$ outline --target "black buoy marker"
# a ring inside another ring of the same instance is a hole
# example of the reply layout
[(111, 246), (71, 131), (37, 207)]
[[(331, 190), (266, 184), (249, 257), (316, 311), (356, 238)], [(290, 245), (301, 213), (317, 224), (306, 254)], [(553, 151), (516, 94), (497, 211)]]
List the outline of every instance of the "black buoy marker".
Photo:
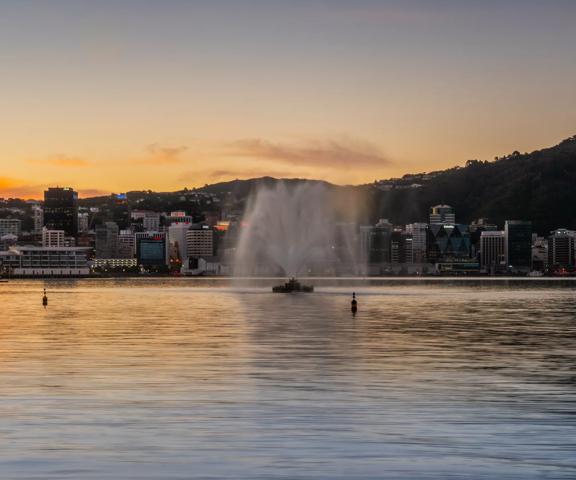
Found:
[(351, 310), (354, 315), (356, 313), (358, 308), (355, 292), (353, 292), (353, 295), (351, 303)]
[(44, 289), (44, 293), (42, 301), (43, 306), (46, 308), (48, 304), (48, 299), (46, 291), (46, 289)]

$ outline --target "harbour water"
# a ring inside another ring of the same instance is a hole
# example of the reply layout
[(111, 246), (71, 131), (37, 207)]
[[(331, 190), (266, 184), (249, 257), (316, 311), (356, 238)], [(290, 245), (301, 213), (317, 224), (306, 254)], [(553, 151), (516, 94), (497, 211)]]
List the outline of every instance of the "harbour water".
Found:
[[(502, 281), (316, 280), (314, 294), (272, 294), (269, 287), (279, 281), (233, 282), (226, 280), (161, 279), (10, 282), (0, 286), (0, 478), (5, 479), (407, 479), (576, 479), (576, 283), (545, 280)], [(359, 312), (354, 317), (349, 310), (352, 290), (358, 294)], [(48, 289), (49, 306), (42, 307), (42, 288)]]

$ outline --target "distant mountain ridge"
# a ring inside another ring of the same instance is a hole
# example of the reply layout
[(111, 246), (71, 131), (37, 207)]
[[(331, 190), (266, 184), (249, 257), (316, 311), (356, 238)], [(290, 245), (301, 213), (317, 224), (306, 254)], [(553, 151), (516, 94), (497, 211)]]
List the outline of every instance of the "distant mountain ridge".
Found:
[(464, 167), (457, 167), (435, 173), (418, 188), (400, 189), (395, 188), (377, 193), (375, 211), (397, 223), (426, 220), (430, 206), (440, 203), (447, 203), (455, 208), (458, 222), (467, 223), (475, 219), (485, 217), (502, 226), (507, 219), (521, 219), (532, 220), (536, 231), (542, 234), (559, 227), (576, 229), (576, 135), (552, 147), (523, 154), (516, 152), (492, 161), (469, 160)]
[[(271, 186), (280, 181), (295, 184), (303, 182), (322, 183), (335, 193), (354, 199), (362, 209), (361, 221), (374, 222), (380, 218), (387, 218), (396, 224), (428, 221), (429, 206), (444, 203), (454, 206), (458, 223), (468, 223), (477, 218), (486, 218), (502, 227), (507, 219), (521, 219), (532, 220), (536, 231), (546, 235), (550, 230), (561, 227), (576, 229), (576, 136), (573, 136), (552, 147), (523, 154), (516, 152), (492, 161), (478, 160), (469, 160), (465, 166), (421, 174), (408, 174), (399, 179), (384, 180), (376, 184), (353, 186), (342, 186), (319, 180), (297, 179), (279, 179), (268, 177), (222, 182), (197, 188), (192, 191), (222, 195), (230, 193), (242, 201), (261, 185)], [(128, 198), (143, 195), (170, 196), (180, 194), (184, 191), (159, 193), (149, 192), (128, 192)], [(87, 204), (92, 204), (97, 198), (81, 200)]]

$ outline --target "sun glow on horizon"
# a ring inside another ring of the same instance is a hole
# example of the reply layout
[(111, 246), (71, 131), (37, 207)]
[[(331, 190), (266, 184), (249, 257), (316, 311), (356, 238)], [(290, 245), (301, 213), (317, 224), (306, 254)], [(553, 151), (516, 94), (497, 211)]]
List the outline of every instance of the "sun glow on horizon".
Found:
[(4, 5), (0, 49), (4, 67), (3, 90), (0, 197), (39, 198), (47, 186), (70, 185), (86, 196), (138, 190), (173, 191), (229, 180), (262, 177), (323, 179), (338, 184), (360, 184), (410, 173), (425, 172), (464, 164), (468, 159), (490, 159), (516, 150), (530, 151), (555, 144), (574, 133), (576, 110), (565, 107), (575, 100), (576, 67), (571, 46), (576, 43), (576, 4), (563, 0), (546, 2), (511, 0), (498, 5), (488, 2), (473, 5), (452, 0), (438, 4), (384, 0), (350, 0), (297, 2), (229, 1), (83, 2), (55, 0), (48, 5), (29, 2), (10, 2)]

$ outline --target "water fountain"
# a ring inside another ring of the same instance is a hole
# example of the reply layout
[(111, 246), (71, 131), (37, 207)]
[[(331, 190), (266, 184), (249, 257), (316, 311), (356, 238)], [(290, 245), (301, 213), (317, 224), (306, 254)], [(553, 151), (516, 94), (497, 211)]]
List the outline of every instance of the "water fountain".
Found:
[(335, 208), (331, 199), (329, 188), (323, 184), (307, 182), (290, 185), (280, 181), (272, 187), (264, 186), (259, 188), (249, 201), (244, 215), (240, 237), (235, 256), (235, 276), (276, 276), (289, 277), (294, 279), (279, 287), (274, 291), (310, 291), (307, 286), (302, 285), (294, 278), (311, 275), (328, 274), (333, 271), (340, 260), (338, 254), (340, 242), (338, 238)]

